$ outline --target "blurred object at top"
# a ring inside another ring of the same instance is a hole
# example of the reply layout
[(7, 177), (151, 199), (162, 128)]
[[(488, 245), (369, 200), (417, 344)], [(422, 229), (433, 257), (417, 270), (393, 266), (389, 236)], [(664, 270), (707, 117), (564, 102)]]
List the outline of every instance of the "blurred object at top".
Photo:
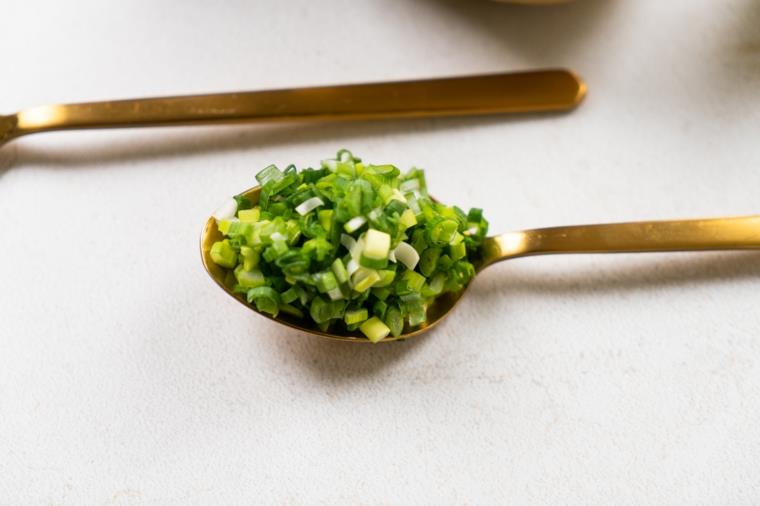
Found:
[(518, 4), (531, 5), (549, 5), (567, 3), (573, 0), (492, 0), (497, 2)]

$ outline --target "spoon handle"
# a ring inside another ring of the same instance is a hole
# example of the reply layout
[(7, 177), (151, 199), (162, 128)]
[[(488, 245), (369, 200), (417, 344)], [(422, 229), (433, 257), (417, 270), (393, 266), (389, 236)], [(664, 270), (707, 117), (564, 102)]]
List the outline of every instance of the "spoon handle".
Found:
[(577, 105), (585, 94), (585, 84), (572, 72), (565, 70), (538, 71), (399, 82), (376, 83), (174, 97), (152, 98), (73, 104), (58, 104), (29, 108), (11, 116), (0, 116), (0, 143), (22, 135), (53, 130), (205, 124), (293, 120), (302, 121), (355, 120), (390, 118), (443, 116), (567, 110)]
[(653, 221), (556, 227), (514, 232), (488, 238), (483, 247), (484, 265), (511, 258), (544, 254), (605, 253), (657, 252), (750, 249), (760, 249), (760, 215), (709, 219), (665, 221)]

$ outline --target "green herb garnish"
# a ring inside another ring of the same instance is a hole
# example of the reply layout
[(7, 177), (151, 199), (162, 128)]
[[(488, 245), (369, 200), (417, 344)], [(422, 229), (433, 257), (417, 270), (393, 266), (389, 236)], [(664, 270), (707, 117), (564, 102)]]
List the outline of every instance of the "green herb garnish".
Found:
[(236, 196), (215, 214), (219, 229), (225, 237), (213, 245), (210, 254), (213, 261), (234, 274), (234, 291), (241, 294), (260, 311), (276, 316), (282, 312), (297, 318), (310, 319), (323, 331), (339, 326), (346, 331), (360, 330), (372, 342), (401, 334), (405, 324), (412, 328), (424, 324), (426, 308), (435, 297), (463, 289), (476, 273), (472, 261), (489, 227), (479, 208), (468, 212), (433, 201), (428, 195), (424, 172), (415, 168), (402, 175), (394, 165), (366, 165), (346, 150), (340, 150), (335, 159), (323, 160), (319, 169), (309, 168), (299, 171), (292, 165), (283, 171), (271, 164), (255, 176), (261, 187), (258, 205), (251, 205), (244, 196)]

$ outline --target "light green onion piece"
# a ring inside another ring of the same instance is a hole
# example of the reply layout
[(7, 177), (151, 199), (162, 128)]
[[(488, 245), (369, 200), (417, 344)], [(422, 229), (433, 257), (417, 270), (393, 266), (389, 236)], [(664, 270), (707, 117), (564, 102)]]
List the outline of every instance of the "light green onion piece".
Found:
[(217, 264), (223, 267), (233, 268), (237, 265), (238, 254), (231, 245), (229, 240), (218, 241), (213, 244), (209, 253), (212, 260)]
[(247, 295), (247, 299), (249, 303), (255, 303), (258, 311), (268, 313), (276, 317), (279, 312), (280, 299), (278, 293), (270, 287), (266, 286), (259, 287), (248, 290)]
[(238, 218), (241, 222), (250, 223), (254, 223), (260, 220), (260, 208), (256, 207), (256, 208), (242, 210), (238, 211)]
[(336, 258), (331, 265), (332, 271), (337, 281), (342, 284), (347, 282), (349, 276), (345, 266), (340, 258)]
[(297, 318), (302, 319), (304, 315), (303, 311), (292, 305), (288, 304), (280, 304), (279, 309), (281, 312), (286, 313)]
[(241, 287), (246, 288), (255, 288), (265, 285), (266, 281), (261, 271), (258, 270), (248, 271), (241, 269), (235, 271), (236, 278)]
[(377, 270), (371, 269), (361, 268), (355, 273), (354, 278), (353, 289), (358, 292), (364, 292), (370, 288), (381, 279)]
[(362, 322), (368, 319), (369, 316), (367, 308), (359, 308), (361, 309), (350, 310), (346, 312), (344, 316), (344, 320), (347, 325), (351, 325)]
[(466, 247), (463, 241), (458, 243), (459, 244), (449, 245), (449, 249), (450, 257), (454, 260), (458, 260), (464, 258), (466, 255)]
[(378, 275), (380, 279), (373, 285), (373, 288), (377, 288), (386, 287), (392, 284), (396, 276), (396, 272), (392, 270), (378, 270)]
[(223, 234), (223, 235), (227, 235), (231, 227), (234, 222), (239, 220), (234, 218), (230, 219), (217, 220), (217, 225), (219, 232)]
[(325, 271), (327, 272), (316, 273), (316, 285), (318, 289), (321, 293), (325, 293), (338, 287), (338, 282), (335, 275), (332, 271)]
[(318, 219), (320, 224), (325, 231), (329, 233), (332, 229), (334, 211), (331, 209), (318, 210)]
[(396, 307), (391, 307), (386, 311), (385, 318), (385, 323), (389, 328), (391, 333), (394, 337), (398, 337), (402, 333), (404, 325), (403, 317), (401, 311)]
[(343, 292), (340, 287), (336, 287), (327, 291), (327, 294), (333, 302), (334, 301), (341, 300), (345, 298)]
[(260, 252), (252, 247), (246, 246), (240, 246), (240, 254), (243, 259), (243, 270), (247, 271), (251, 271), (259, 264), (260, 260)]
[(390, 332), (390, 328), (385, 323), (375, 316), (373, 316), (360, 325), (360, 329), (371, 342), (376, 343), (385, 338)]

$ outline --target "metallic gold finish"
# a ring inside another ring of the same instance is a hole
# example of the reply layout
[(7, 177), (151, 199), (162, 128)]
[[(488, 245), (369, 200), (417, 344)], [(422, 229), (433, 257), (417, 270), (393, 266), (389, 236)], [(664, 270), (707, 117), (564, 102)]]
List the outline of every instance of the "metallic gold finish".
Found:
[(14, 137), (15, 128), (16, 120), (16, 116), (14, 115), (12, 116), (0, 116), (0, 146)]
[[(760, 215), (751, 216), (693, 220), (655, 221), (572, 226), (547, 228), (514, 232), (486, 238), (480, 252), (481, 259), (476, 265), (477, 273), (499, 261), (527, 256), (553, 254), (660, 252), (687, 251), (760, 249)], [(209, 254), (212, 244), (222, 238), (213, 217), (206, 222), (201, 238), (201, 253), (203, 265), (211, 277), (220, 287), (247, 307), (255, 311), (239, 294), (234, 294), (226, 281), (228, 272), (214, 263)], [(420, 335), (434, 326), (450, 313), (465, 291), (438, 297), (427, 309), (427, 323), (417, 329), (408, 329), (398, 338), (388, 337), (381, 342), (405, 339)], [(283, 314), (276, 318), (263, 314), (268, 318), (306, 333), (337, 340), (366, 343), (370, 342), (360, 334), (327, 333), (305, 325), (302, 321)], [(259, 186), (243, 192), (255, 205), (259, 197)]]
[(557, 227), (508, 233), (503, 235), (487, 238), (482, 247), (483, 260), (480, 269), (498, 261), (526, 256), (550, 254), (662, 252), (749, 249), (760, 249), (760, 215), (753, 216), (671, 221), (654, 221)]
[(568, 3), (573, 0), (493, 0), (495, 1), (503, 3), (521, 4), (526, 5), (552, 5)]
[(55, 130), (185, 125), (248, 122), (287, 121), (331, 121), (515, 113), (568, 110), (574, 108), (585, 96), (586, 86), (578, 76), (567, 70), (546, 70), (539, 71), (400, 82), (344, 85), (205, 95), (139, 99), (75, 104), (58, 104), (29, 108), (10, 116), (0, 116), (0, 144), (24, 135)]

